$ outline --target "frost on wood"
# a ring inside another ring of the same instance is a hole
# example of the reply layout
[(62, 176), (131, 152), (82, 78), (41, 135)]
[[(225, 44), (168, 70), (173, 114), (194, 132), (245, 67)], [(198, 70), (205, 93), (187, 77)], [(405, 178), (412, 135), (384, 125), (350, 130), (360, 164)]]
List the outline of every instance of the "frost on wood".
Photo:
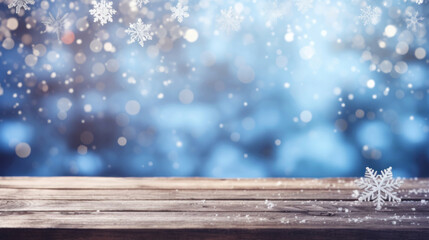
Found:
[(90, 14), (94, 17), (94, 22), (98, 22), (102, 25), (106, 24), (108, 22), (114, 22), (112, 17), (115, 13), (116, 15), (116, 10), (112, 8), (112, 6), (113, 2), (104, 0), (99, 1), (101, 2), (93, 1), (92, 3), (94, 8), (90, 10), (89, 9)]
[(181, 23), (185, 17), (186, 18), (189, 17), (189, 13), (187, 12), (188, 10), (188, 6), (182, 6), (182, 3), (180, 2), (178, 2), (176, 6), (177, 7), (171, 7), (171, 9), (172, 15), (171, 15), (173, 19), (177, 19), (179, 23)]
[(358, 199), (360, 201), (373, 201), (375, 206), (376, 206), (376, 210), (380, 210), (385, 201), (400, 202), (401, 200), (394, 191), (399, 188), (403, 181), (399, 178), (393, 179), (392, 168), (390, 167), (386, 169), (381, 171), (381, 175), (377, 175), (377, 172), (367, 166), (365, 174), (365, 178), (361, 178), (358, 180), (356, 180), (356, 184), (363, 189), (363, 193), (361, 195)]
[(16, 9), (16, 13), (19, 13), (21, 8), (24, 8), (24, 10), (30, 10), (30, 7), (27, 5), (34, 5), (35, 1), (33, 0), (13, 0), (8, 6), (8, 8), (12, 8), (15, 7)]
[(221, 15), (219, 16), (217, 21), (221, 30), (228, 32), (228, 33), (232, 31), (237, 31), (240, 29), (240, 25), (243, 19), (235, 10), (234, 12), (231, 6), (228, 10), (224, 9), (225, 10), (221, 10)]
[(59, 13), (58, 13), (56, 17), (53, 17), (53, 16), (50, 12), (49, 15), (46, 19), (42, 20), (42, 22), (45, 26), (46, 28), (44, 32), (43, 30), (44, 34), (46, 32), (52, 33), (51, 32), (58, 34), (57, 35), (58, 40), (60, 40), (60, 36), (64, 29), (67, 16), (69, 15), (67, 14), (65, 14), (65, 15), (61, 17)]
[(367, 7), (361, 9), (361, 14), (359, 17), (363, 22), (363, 23), (365, 26), (369, 24), (376, 24), (379, 19), (381, 15), (381, 13), (377, 8), (369, 6), (365, 6)]
[(152, 24), (144, 24), (141, 19), (140, 17), (136, 23), (130, 23), (129, 27), (125, 32), (130, 35), (130, 39), (127, 43), (132, 43), (138, 41), (138, 42), (142, 47), (144, 46), (144, 42), (148, 40), (152, 40), (152, 34), (154, 34), (150, 31), (151, 25)]

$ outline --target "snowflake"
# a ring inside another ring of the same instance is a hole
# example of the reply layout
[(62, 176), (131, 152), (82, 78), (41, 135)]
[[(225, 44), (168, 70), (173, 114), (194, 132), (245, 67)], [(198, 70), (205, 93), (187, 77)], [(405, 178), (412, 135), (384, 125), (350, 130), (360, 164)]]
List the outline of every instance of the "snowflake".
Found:
[(381, 14), (374, 6), (374, 8), (370, 6), (366, 6), (366, 8), (362, 8), (361, 10), (361, 14), (359, 17), (363, 22), (365, 26), (369, 24), (375, 24), (378, 20)]
[(424, 0), (414, 0), (415, 3), (419, 5), (423, 4), (424, 2)]
[(137, 6), (141, 8), (142, 8), (143, 4), (145, 5), (150, 2), (149, 1), (149, 0), (137, 0)]
[(174, 20), (176, 17), (178, 21), (180, 24), (183, 20), (183, 18), (185, 18), (189, 17), (189, 13), (187, 12), (188, 10), (188, 6), (182, 6), (182, 3), (179, 1), (176, 6), (177, 7), (171, 7), (171, 10), (172, 14), (171, 16)]
[(42, 22), (45, 26), (46, 28), (44, 32), (43, 30), (43, 33), (48, 32), (53, 32), (57, 34), (58, 41), (59, 39), (60, 41), (60, 36), (64, 29), (65, 24), (68, 14), (63, 15), (65, 16), (60, 17), (60, 13), (57, 14), (57, 17), (53, 17), (51, 13), (49, 13), (49, 17), (46, 19), (42, 20)]
[(240, 29), (240, 25), (243, 19), (243, 17), (239, 15), (235, 10), (234, 12), (231, 6), (228, 10), (221, 10), (221, 14), (218, 18), (217, 21), (220, 27), (220, 29), (226, 31), (226, 32), (237, 31)]
[(27, 5), (34, 5), (35, 3), (35, 1), (33, 0), (13, 0), (8, 6), (8, 8), (12, 8), (15, 7), (16, 9), (16, 13), (19, 13), (21, 8), (24, 8), (24, 10), (30, 10), (30, 7)]
[(144, 46), (144, 42), (148, 40), (152, 40), (152, 35), (154, 34), (150, 31), (151, 25), (152, 24), (144, 24), (141, 19), (140, 17), (136, 23), (130, 23), (130, 27), (126, 30), (124, 31), (130, 35), (130, 39), (128, 43), (132, 43), (136, 41), (143, 47)]
[(299, 12), (304, 13), (309, 10), (309, 9), (313, 7), (313, 0), (295, 0), (295, 4), (297, 7)]
[(377, 175), (377, 172), (367, 166), (365, 174), (365, 178), (361, 178), (355, 182), (359, 187), (363, 189), (363, 193), (361, 195), (358, 199), (360, 201), (373, 201), (375, 206), (376, 206), (376, 210), (380, 210), (385, 201), (400, 202), (401, 200), (397, 195), (397, 193), (393, 191), (399, 188), (403, 181), (399, 178), (393, 179), (392, 168), (390, 167), (386, 169), (381, 171), (381, 175)]
[(405, 20), (407, 24), (407, 28), (410, 29), (415, 32), (416, 30), (417, 32), (417, 27), (423, 27), (423, 24), (419, 21), (421, 21), (425, 18), (418, 16), (419, 13), (417, 11), (413, 13), (409, 11), (405, 13), (407, 16)]
[(270, 25), (276, 23), (278, 20), (283, 18), (289, 10), (288, 11), (289, 7), (288, 2), (283, 2), (279, 3), (276, 1), (272, 2), (267, 2), (262, 12), (263, 15), (267, 17), (267, 20)]
[(92, 3), (94, 8), (90, 10), (89, 9), (90, 14), (94, 16), (94, 22), (98, 22), (98, 20), (102, 26), (108, 22), (113, 22), (112, 15), (116, 14), (116, 10), (112, 8), (112, 6), (113, 2), (104, 0), (99, 1), (101, 2), (93, 1)]

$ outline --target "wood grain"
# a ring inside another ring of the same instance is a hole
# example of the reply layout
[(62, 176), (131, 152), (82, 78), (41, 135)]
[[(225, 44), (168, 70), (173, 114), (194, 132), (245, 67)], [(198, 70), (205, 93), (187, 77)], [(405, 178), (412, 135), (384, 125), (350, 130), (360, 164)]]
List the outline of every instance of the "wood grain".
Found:
[(356, 201), (354, 179), (350, 178), (342, 179), (335, 178), (325, 179), (218, 179), (196, 178), (105, 178), (83, 177), (45, 177), (41, 178), (21, 177), (2, 177), (0, 181), (0, 239), (193, 239), (426, 239), (429, 233), (429, 179), (407, 179), (398, 194), (404, 200), (400, 203), (387, 203), (380, 211), (376, 211), (372, 203)]

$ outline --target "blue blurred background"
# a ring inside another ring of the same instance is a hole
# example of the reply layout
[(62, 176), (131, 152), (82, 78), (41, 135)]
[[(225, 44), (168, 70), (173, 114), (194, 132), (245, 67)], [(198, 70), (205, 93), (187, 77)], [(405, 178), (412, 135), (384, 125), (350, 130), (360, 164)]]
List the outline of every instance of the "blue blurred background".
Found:
[[(426, 29), (429, 8), (427, 3), (417, 4), (415, 0), (360, 1), (310, 0), (308, 9), (299, 8), (300, 1), (208, 1), (182, 1), (189, 9), (189, 16), (180, 23), (170, 17), (170, 7), (176, 5), (177, 1), (151, 1), (141, 9), (132, 1), (112, 1), (117, 12), (110, 23), (100, 26), (88, 12), (92, 7), (89, 0), (75, 1), (38, 1), (28, 10), (17, 13), (0, 0), (0, 176), (22, 175), (39, 176), (64, 175), (128, 176), (283, 177), (321, 177), (362, 176), (367, 165), (378, 170), (392, 166), (395, 175), (407, 177), (429, 177), (429, 128), (428, 67)], [(142, 47), (138, 43), (129, 44), (125, 29), (139, 18), (152, 25), (153, 38)], [(43, 32), (45, 28), (41, 21), (50, 12), (54, 15), (68, 13), (65, 29), (58, 40), (55, 33)], [(230, 8), (243, 19), (239, 31), (223, 32), (218, 21), (222, 10)], [(359, 17), (367, 5), (380, 15), (367, 24)], [(407, 25), (406, 19), (416, 13), (421, 17), (415, 28)]]

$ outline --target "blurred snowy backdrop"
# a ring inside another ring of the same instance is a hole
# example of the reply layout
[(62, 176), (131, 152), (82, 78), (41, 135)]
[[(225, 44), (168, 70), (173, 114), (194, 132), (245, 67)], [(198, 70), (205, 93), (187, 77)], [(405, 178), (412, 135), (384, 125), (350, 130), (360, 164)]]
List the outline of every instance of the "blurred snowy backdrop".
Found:
[(276, 177), (313, 177), (362, 176), (365, 166), (380, 169), (392, 166), (397, 176), (429, 176), (429, 101), (428, 92), (429, 80), (427, 30), (429, 14), (429, 3), (422, 0), (265, 0), (204, 0), (174, 1), (146, 0), (99, 1), (94, 6), (90, 0), (74, 1), (0, 0), (0, 175), (76, 175), (143, 176)]

